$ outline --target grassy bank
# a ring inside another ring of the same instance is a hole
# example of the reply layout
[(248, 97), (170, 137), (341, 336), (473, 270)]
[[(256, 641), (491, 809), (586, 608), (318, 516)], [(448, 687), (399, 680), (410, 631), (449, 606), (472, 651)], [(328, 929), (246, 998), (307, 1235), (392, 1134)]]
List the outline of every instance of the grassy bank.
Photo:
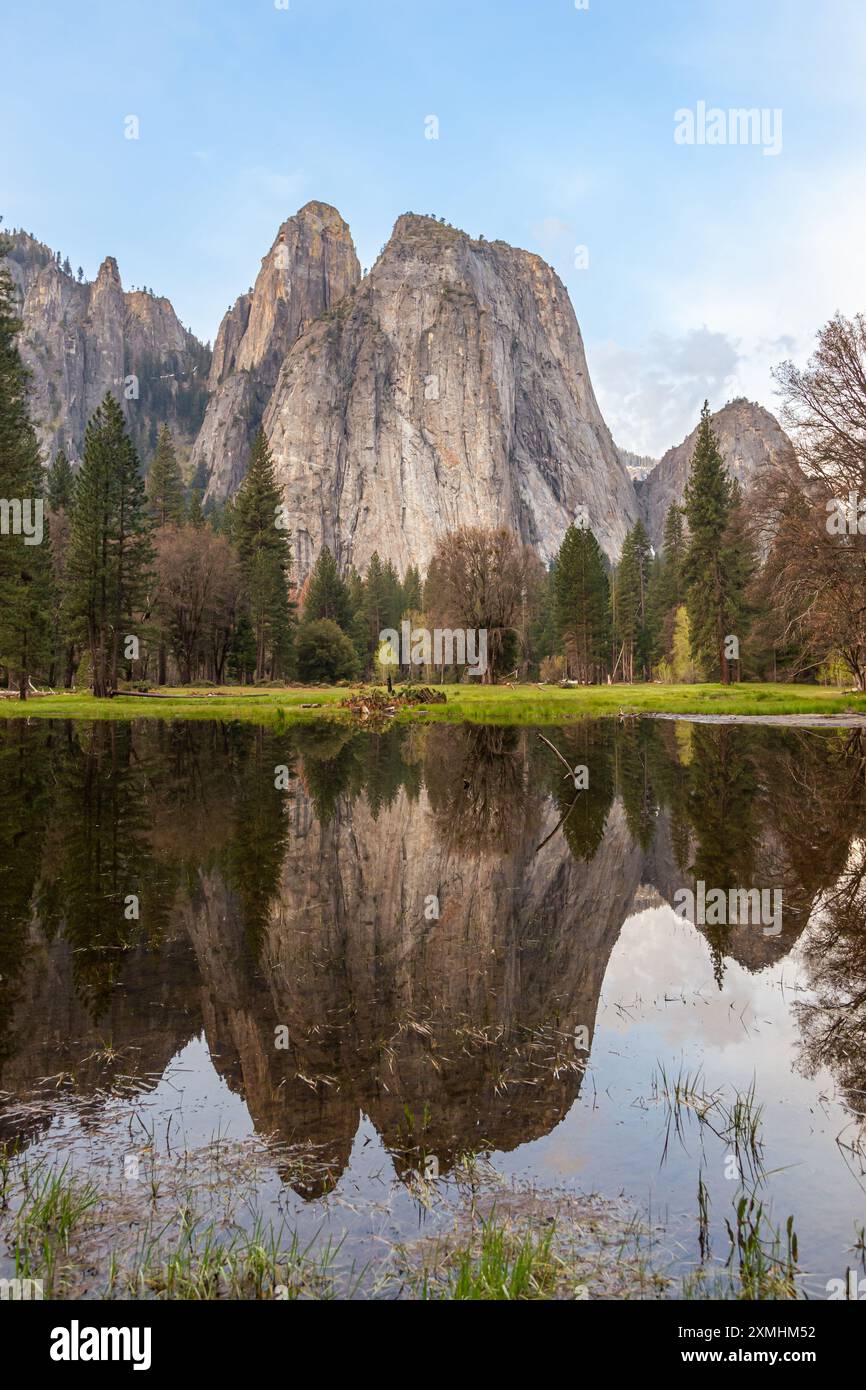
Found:
[[(866, 696), (844, 693), (834, 688), (781, 684), (621, 685), (565, 689), (532, 685), (507, 686), (452, 685), (441, 687), (447, 698), (446, 704), (398, 711), (397, 718), (406, 722), (417, 719), (509, 725), (552, 724), (588, 717), (618, 716), (621, 710), (627, 713), (667, 713), (715, 715), (757, 715), (866, 714)], [(0, 699), (0, 718), (131, 719), (135, 718), (240, 720), (267, 725), (350, 718), (340, 703), (351, 691), (344, 688), (291, 686), (256, 692), (247, 687), (228, 687), (215, 691), (165, 690), (165, 698), (116, 697), (110, 700), (97, 700), (87, 693), (62, 693), (27, 700)]]
[(778, 1247), (778, 1237), (761, 1208), (741, 1198), (735, 1233), (739, 1257), (700, 1265), (684, 1277), (673, 1272), (674, 1249), (661, 1226), (648, 1226), (625, 1201), (507, 1182), (480, 1156), (466, 1155), (443, 1185), (414, 1176), (412, 1190), (427, 1232), (400, 1243), (382, 1235), (363, 1249), (349, 1250), (342, 1236), (302, 1238), (286, 1218), (273, 1222), (257, 1211), (256, 1186), (266, 1149), (223, 1141), (200, 1153), (177, 1153), (166, 1171), (142, 1171), (141, 1180), (108, 1189), (45, 1159), (16, 1161), (0, 1148), (0, 1278), (40, 1281), (41, 1292), (26, 1295), (51, 1299), (316, 1300), (380, 1298), (416, 1301), (491, 1301), (702, 1298), (786, 1300), (802, 1297), (796, 1257)]

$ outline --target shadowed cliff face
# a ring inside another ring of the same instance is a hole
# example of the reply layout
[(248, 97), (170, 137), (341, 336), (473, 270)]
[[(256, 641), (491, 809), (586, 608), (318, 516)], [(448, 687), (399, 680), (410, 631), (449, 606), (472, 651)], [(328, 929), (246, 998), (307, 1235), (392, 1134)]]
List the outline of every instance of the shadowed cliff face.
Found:
[[(74, 1095), (106, 1095), (118, 1082), (148, 1090), (189, 1040), (204, 1032), (214, 1067), (246, 1104), (258, 1132), (312, 1145), (335, 1176), (345, 1167), (362, 1112), (371, 1118), (400, 1171), (417, 1170), (431, 1154), (445, 1171), (457, 1154), (486, 1145), (504, 1152), (551, 1132), (579, 1094), (611, 952), (630, 913), (702, 878), (711, 886), (783, 886), (784, 932), (772, 938), (750, 925), (705, 929), (708, 979), (722, 980), (729, 958), (757, 971), (786, 955), (820, 903), (828, 950), (810, 957), (819, 993), (802, 1018), (807, 1056), (838, 1064), (852, 1087), (858, 1073), (833, 1050), (835, 998), (848, 990), (853, 1018), (862, 1012), (862, 952), (856, 951), (859, 879), (846, 888), (851, 839), (863, 832), (864, 758), (860, 737), (694, 726), (585, 724), (553, 734), (567, 761), (589, 767), (588, 791), (576, 793), (555, 758), (531, 731), (416, 726), (375, 737), (333, 728), (282, 734), (210, 724), (150, 725), (0, 726), (0, 909), (0, 1088), (23, 1096), (62, 1071)], [(37, 1122), (6, 1113), (3, 1131), (26, 1141)], [(289, 792), (274, 787), (274, 769), (286, 763), (293, 773)]]
[(599, 411), (590, 381), (580, 332), (567, 292), (551, 268), (536, 256), (498, 242), (477, 241), (428, 217), (401, 216), (383, 253), (356, 293), (303, 336), (287, 356), (263, 420), (289, 508), (302, 578), (325, 543), (346, 563), (364, 567), (376, 549), (403, 571), (411, 562), (425, 568), (439, 533), (467, 524), (508, 526), (549, 560), (581, 504), (603, 548), (614, 557), (637, 513), (633, 487)]

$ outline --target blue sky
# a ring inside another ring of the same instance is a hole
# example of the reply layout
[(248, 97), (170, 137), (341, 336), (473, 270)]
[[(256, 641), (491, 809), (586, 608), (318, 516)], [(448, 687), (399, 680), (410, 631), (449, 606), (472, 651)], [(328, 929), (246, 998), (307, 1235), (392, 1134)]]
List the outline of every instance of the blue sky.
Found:
[[(312, 197), (335, 204), (352, 227), (362, 265), (371, 265), (401, 211), (434, 212), (467, 231), (529, 247), (549, 260), (568, 285), (583, 332), (596, 391), (618, 443), (657, 454), (686, 434), (705, 395), (715, 408), (741, 392), (776, 408), (769, 368), (784, 356), (806, 357), (817, 329), (833, 312), (866, 310), (866, 79), (866, 2), (856, 0), (590, 0), (585, 10), (570, 0), (289, 0), (287, 10), (268, 0), (41, 0), (4, 16), (4, 140), (0, 149), (0, 209), (7, 225), (25, 227), (93, 275), (105, 254), (116, 256), (125, 286), (145, 284), (170, 297), (183, 321), (212, 341), (224, 310), (251, 282), (280, 222)], [(678, 145), (673, 113), (701, 102), (719, 108), (754, 107), (782, 110), (782, 153), (767, 157), (759, 145)], [(139, 117), (139, 140), (124, 139), (124, 119)], [(439, 139), (425, 139), (425, 119), (438, 117)], [(575, 266), (577, 246), (588, 248), (588, 268)]]

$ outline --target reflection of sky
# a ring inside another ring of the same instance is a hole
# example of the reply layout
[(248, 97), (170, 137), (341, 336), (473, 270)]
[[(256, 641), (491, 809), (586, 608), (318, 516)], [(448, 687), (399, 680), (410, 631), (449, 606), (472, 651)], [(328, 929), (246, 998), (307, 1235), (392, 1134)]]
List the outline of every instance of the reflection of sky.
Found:
[(552, 1134), (506, 1157), (502, 1166), (509, 1172), (530, 1171), (539, 1181), (572, 1180), (581, 1190), (633, 1196), (658, 1218), (671, 1221), (690, 1252), (693, 1246), (699, 1167), (710, 1192), (714, 1255), (727, 1256), (723, 1219), (730, 1216), (737, 1184), (724, 1178), (726, 1147), (720, 1138), (706, 1133), (703, 1154), (696, 1120), (686, 1129), (685, 1146), (673, 1135), (663, 1167), (666, 1107), (653, 1096), (654, 1077), (661, 1089), (660, 1064), (673, 1084), (680, 1072), (703, 1070), (702, 1092), (721, 1090), (729, 1103), (755, 1080), (757, 1103), (763, 1106), (764, 1167), (771, 1175), (763, 1191), (772, 1199), (773, 1220), (780, 1227), (793, 1212), (803, 1267), (817, 1272), (811, 1287), (820, 1297), (826, 1278), (844, 1275), (858, 1224), (866, 1217), (866, 1194), (846, 1165), (835, 1139), (850, 1119), (827, 1072), (809, 1080), (797, 1070), (800, 1035), (791, 1005), (804, 998), (799, 949), (756, 975), (728, 959), (721, 990), (715, 982), (708, 946), (698, 930), (667, 907), (650, 908), (626, 920), (607, 968), (589, 1067), (579, 1100)]
[[(687, 1127), (684, 1147), (674, 1135), (662, 1166), (666, 1109), (652, 1091), (662, 1065), (670, 1079), (704, 1070), (700, 1090), (721, 1090), (729, 1102), (755, 1080), (758, 1104), (763, 1105), (764, 1163), (771, 1175), (764, 1189), (777, 1226), (792, 1212), (811, 1292), (821, 1297), (828, 1277), (845, 1277), (857, 1224), (866, 1219), (866, 1199), (835, 1141), (849, 1119), (826, 1072), (811, 1080), (797, 1070), (799, 1035), (792, 1005), (803, 998), (800, 949), (756, 975), (727, 959), (722, 989), (717, 986), (707, 943), (695, 927), (664, 905), (628, 917), (610, 958), (601, 997), (591, 1056), (579, 1099), (551, 1134), (494, 1159), (505, 1174), (551, 1186), (626, 1198), (669, 1228), (659, 1242), (662, 1253), (680, 1242), (686, 1265), (694, 1260), (699, 1169), (710, 1193), (713, 1255), (724, 1260), (729, 1250), (723, 1224), (740, 1189), (724, 1176), (726, 1144), (707, 1132), (702, 1150), (697, 1121)], [(161, 1171), (184, 1151), (222, 1140), (252, 1138), (253, 1129), (245, 1103), (219, 1075), (202, 1036), (181, 1048), (154, 1089), (133, 1102), (139, 1123), (130, 1129), (130, 1102), (117, 1098), (106, 1103), (98, 1131), (90, 1133), (62, 1111), (31, 1152), (62, 1150), (80, 1170), (102, 1162), (119, 1178), (125, 1153), (143, 1150), (148, 1134), (155, 1136)], [(361, 1115), (349, 1162), (330, 1197), (309, 1203), (283, 1186), (267, 1161), (259, 1170), (258, 1200), (272, 1217), (283, 1213), (306, 1239), (346, 1237), (345, 1260), (370, 1258), (369, 1241), (378, 1246), (423, 1233), (428, 1220), (395, 1174), (394, 1165), (370, 1120)]]

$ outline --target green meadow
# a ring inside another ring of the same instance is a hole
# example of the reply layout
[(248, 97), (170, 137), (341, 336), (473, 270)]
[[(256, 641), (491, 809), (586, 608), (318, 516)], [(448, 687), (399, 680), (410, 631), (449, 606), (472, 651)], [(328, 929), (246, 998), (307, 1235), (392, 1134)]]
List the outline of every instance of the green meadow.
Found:
[[(720, 684), (671, 685), (645, 684), (596, 686), (568, 689), (535, 685), (449, 685), (438, 687), (446, 696), (446, 704), (399, 708), (395, 717), (401, 721), (425, 720), (454, 723), (469, 722), (502, 725), (556, 724), (582, 718), (657, 713), (708, 715), (817, 715), (866, 714), (866, 695), (847, 693), (834, 688), (800, 684), (742, 684), (725, 687)], [(256, 691), (246, 687), (223, 687), (217, 690), (166, 689), (159, 697), (120, 695), (110, 699), (96, 699), (88, 693), (66, 693), (33, 697), (24, 703), (14, 699), (0, 699), (0, 718), (133, 719), (237, 720), (267, 725), (354, 717), (340, 705), (347, 697), (373, 687), (331, 687), (289, 686)]]

